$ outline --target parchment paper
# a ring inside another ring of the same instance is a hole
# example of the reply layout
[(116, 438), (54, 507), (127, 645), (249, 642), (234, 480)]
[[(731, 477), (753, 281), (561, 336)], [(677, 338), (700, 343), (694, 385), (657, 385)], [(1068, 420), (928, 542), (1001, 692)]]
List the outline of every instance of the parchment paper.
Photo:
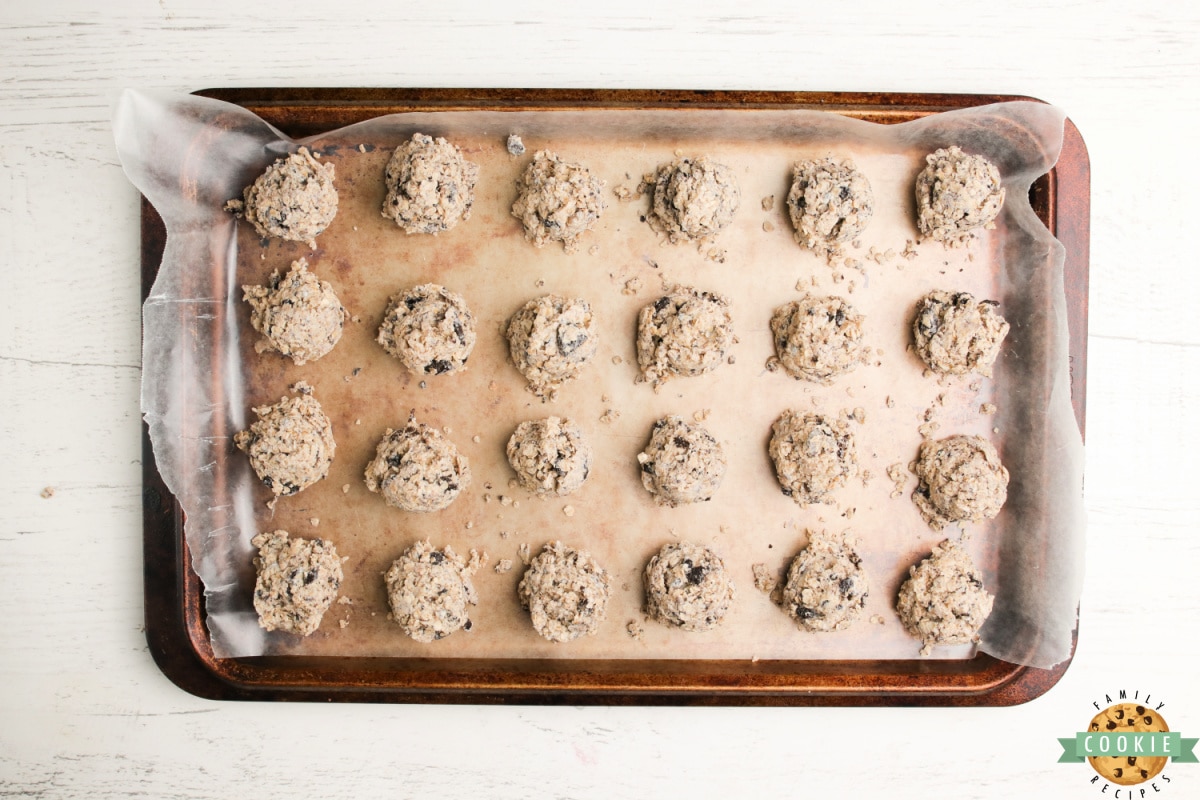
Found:
[[(979, 648), (1011, 662), (1046, 668), (1068, 657), (1083, 570), (1082, 445), (1070, 405), (1062, 250), (1028, 205), (1028, 187), (1058, 159), (1064, 115), (1052, 106), (1021, 102), (947, 113), (888, 127), (825, 113), (767, 110), (444, 112), (386, 116), (303, 141), (337, 167), (339, 214), (312, 251), (304, 244), (264, 241), (220, 209), (273, 160), (299, 145), (240, 107), (202, 98), (126, 91), (115, 110), (115, 133), (124, 170), (167, 222), (167, 253), (144, 309), (143, 406), (160, 472), (188, 515), (185, 530), (194, 568), (204, 583), (213, 651), (221, 658), (275, 653), (454, 657), (915, 659), (921, 644), (906, 635), (892, 607), (906, 570), (957, 528), (933, 532), (910, 501), (915, 479), (907, 469), (924, 434), (980, 433), (996, 443), (1012, 476), (1007, 503), (997, 520), (967, 527), (967, 544), (997, 599)], [(658, 392), (636, 380), (634, 339), (637, 310), (658, 297), (666, 283), (689, 284), (730, 296), (738, 338), (731, 360), (707, 376), (671, 381)], [(761, 562), (778, 575), (807, 540), (806, 529), (829, 529), (855, 536), (872, 583), (868, 607), (854, 628), (833, 634), (802, 633), (753, 583), (751, 565)], [(346, 559), (343, 597), (307, 639), (260, 630), (251, 603), (253, 534), (276, 529), (331, 539)], [(333, 422), (338, 452), (327, 479), (268, 510), (269, 492), (259, 485), (231, 437), (250, 423), (249, 407), (276, 401), (301, 379), (311, 385)], [(474, 547), (490, 555), (475, 581), (481, 600), (471, 628), (429, 645), (411, 642), (388, 617), (382, 574), (406, 546), (424, 536), (464, 553)], [(440, 236), (408, 236), (379, 214), (388, 151), (416, 131), (450, 138), (481, 168), (472, 218)], [(914, 259), (899, 255), (916, 236), (912, 184), (927, 152), (954, 143), (997, 163), (1008, 194), (998, 226), (965, 250), (921, 243)], [(353, 318), (332, 354), (299, 368), (274, 353), (257, 355), (240, 286), (260, 282), (301, 256), (333, 287)], [(560, 646), (537, 637), (516, 600), (522, 543), (536, 551), (553, 538), (590, 551), (615, 577), (607, 621), (598, 635)], [(474, 481), (448, 510), (425, 516), (392, 509), (364, 488), (362, 472), (385, 428), (401, 426), (410, 412), (446, 432), (471, 462)], [(771, 310), (803, 292), (843, 295), (863, 313), (874, 359), (828, 388), (769, 372)], [(598, 358), (551, 403), (539, 402), (507, 359), (501, 328), (521, 303), (548, 292), (589, 300), (602, 332)], [(852, 158), (874, 186), (875, 217), (850, 256), (863, 266), (831, 265), (794, 243), (784, 204), (795, 160), (826, 155)], [(667, 244), (642, 221), (649, 198), (620, 202), (612, 189), (636, 190), (642, 176), (676, 155), (709, 155), (737, 171), (743, 201), (732, 227), (704, 246)], [(401, 288), (432, 280), (464, 295), (478, 322), (479, 340), (464, 374), (416, 378), (373, 342), (388, 296)], [(909, 346), (913, 304), (934, 287), (995, 299), (1012, 326), (992, 380), (928, 376)], [(584, 164), (606, 181), (607, 212), (573, 255), (527, 243), (509, 212), (519, 171), (542, 147)], [(801, 508), (780, 493), (767, 453), (771, 422), (788, 407), (851, 417), (864, 478), (836, 493), (836, 504)], [(734, 609), (717, 631), (689, 634), (643, 619), (641, 573), (648, 556), (678, 538), (707, 543), (725, 559), (738, 591)], [(729, 463), (726, 481), (710, 503), (672, 509), (656, 506), (641, 485), (636, 459), (655, 419), (667, 414), (697, 417), (724, 444)], [(503, 447), (517, 422), (554, 414), (578, 421), (596, 450), (592, 477), (576, 496), (543, 501), (515, 486)], [(529, 152), (516, 158), (504, 150), (508, 133), (522, 134)], [(934, 658), (970, 658), (974, 646), (936, 648)], [(896, 463), (905, 469), (901, 496), (886, 471)], [(494, 572), (498, 559), (512, 559), (512, 571)]]

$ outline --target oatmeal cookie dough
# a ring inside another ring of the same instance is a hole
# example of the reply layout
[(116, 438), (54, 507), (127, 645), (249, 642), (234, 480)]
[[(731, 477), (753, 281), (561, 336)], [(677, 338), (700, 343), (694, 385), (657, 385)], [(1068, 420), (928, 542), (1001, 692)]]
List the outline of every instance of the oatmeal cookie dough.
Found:
[(476, 341), (475, 319), (462, 296), (439, 285), (430, 283), (414, 287), (391, 296), (376, 339), (387, 352), (401, 361), (412, 373), (423, 376), (455, 373), (464, 369)]
[(722, 560), (711, 548), (693, 543), (669, 543), (649, 560), (644, 570), (645, 598), (645, 609), (648, 616), (664, 624), (688, 631), (711, 631), (720, 624), (732, 606), (735, 595), (734, 587)]
[(333, 544), (327, 540), (290, 537), (287, 531), (279, 530), (269, 533), (258, 533), (250, 543), (259, 550), (254, 562), (257, 575), (253, 599), (261, 628), (270, 631), (278, 630), (303, 636), (307, 636), (317, 630), (325, 613), (337, 597), (343, 576), (342, 563)]
[(719, 442), (704, 427), (687, 423), (679, 416), (668, 416), (654, 422), (648, 446), (637, 457), (644, 487), (653, 495), (656, 503), (668, 507), (710, 500), (723, 481), (727, 465), (725, 454)]
[(460, 629), (470, 630), (469, 607), (479, 603), (471, 578), (472, 571), (464, 560), (449, 546), (436, 550), (427, 539), (410, 545), (391, 565), (385, 576), (385, 583), (392, 618), (409, 637), (419, 642), (426, 643), (442, 639)]
[(506, 333), (512, 362), (528, 382), (528, 390), (546, 401), (554, 400), (560, 385), (576, 378), (596, 354), (599, 343), (599, 336), (590, 305), (583, 299), (547, 295), (531, 300), (513, 315), (508, 324)]
[(375, 456), (365, 470), (365, 483), (368, 490), (381, 494), (389, 506), (412, 512), (433, 512), (447, 508), (469, 484), (471, 477), (468, 459), (459, 453), (454, 444), (434, 428), (416, 421), (414, 413), (404, 428), (397, 430), (388, 429), (378, 444)]
[(578, 491), (589, 476), (592, 458), (592, 450), (579, 427), (569, 420), (551, 416), (544, 419), (526, 421), (519, 424), (507, 443), (506, 451), (507, 457), (522, 487), (539, 495), (552, 496), (565, 496)]
[(534, 629), (547, 640), (558, 643), (569, 642), (583, 635), (594, 635), (604, 620), (611, 591), (610, 575), (585, 551), (572, 549), (556, 541), (545, 545), (542, 551), (532, 559), (517, 588), (519, 603), (529, 612)]
[(991, 612), (994, 598), (984, 588), (981, 574), (968, 553), (956, 542), (946, 539), (934, 548), (931, 555), (909, 569), (909, 577), (900, 588), (897, 603), (897, 611), (907, 633), (923, 642), (922, 655), (929, 655), (934, 645), (953, 645), (977, 642), (979, 630)]
[(234, 435), (234, 444), (248, 455), (251, 466), (261, 481), (276, 497), (293, 495), (325, 477), (334, 458), (335, 444), (330, 421), (315, 398), (309, 394), (283, 398), (277, 404), (252, 408), (258, 418), (248, 429)]
[(848, 159), (839, 163), (830, 158), (799, 161), (793, 166), (793, 180), (786, 202), (796, 241), (821, 256), (835, 256), (841, 253), (843, 244), (854, 240), (865, 230), (873, 214), (873, 192), (867, 177)]
[(842, 298), (834, 296), (822, 297), (807, 294), (776, 309), (770, 322), (778, 362), (788, 374), (797, 379), (828, 385), (863, 362), (868, 353), (863, 332), (864, 317)]
[(921, 444), (915, 466), (918, 484), (912, 495), (912, 499), (928, 523), (937, 531), (953, 522), (976, 522), (996, 517), (1007, 498), (1008, 471), (1002, 464), (994, 446), (981, 436), (957, 435), (938, 440), (926, 440)]
[(565, 252), (572, 253), (578, 248), (578, 240), (581, 235), (594, 227), (606, 207), (602, 197), (605, 182), (595, 176), (583, 165), (564, 161), (556, 154), (542, 150), (537, 152), (517, 181), (517, 197), (512, 207), (511, 214), (521, 222), (526, 238), (539, 248), (550, 242), (562, 242)]
[(671, 288), (667, 294), (641, 309), (638, 319), (637, 354), (642, 380), (653, 382), (656, 387), (676, 376), (692, 377), (711, 372), (724, 362), (731, 347), (737, 340), (734, 334), (728, 299), (721, 294), (680, 286)]
[(651, 194), (651, 207), (646, 220), (655, 231), (665, 235), (674, 243), (690, 241), (714, 236), (727, 227), (732, 221), (740, 203), (740, 191), (732, 169), (705, 156), (694, 159), (684, 158), (659, 166), (656, 172), (646, 177), (645, 184)]
[(845, 422), (819, 414), (787, 410), (774, 422), (769, 447), (769, 454), (783, 493), (802, 507), (816, 503), (833, 503), (832, 492), (846, 485), (848, 479), (858, 474), (857, 457), (853, 435)]
[(965, 244), (973, 237), (976, 230), (992, 228), (1002, 206), (1005, 195), (998, 169), (983, 156), (966, 154), (957, 145), (934, 152), (926, 157), (927, 165), (918, 176), (915, 185), (918, 229), (922, 237), (940, 241), (949, 246)]
[(809, 531), (809, 543), (791, 562), (782, 594), (782, 606), (800, 629), (812, 632), (824, 632), (842, 630), (851, 626), (859, 617), (866, 604), (869, 591), (869, 582), (860, 557), (843, 537), (822, 532), (816, 533)]
[(297, 152), (277, 160), (252, 184), (244, 189), (242, 200), (229, 200), (224, 209), (248, 220), (260, 236), (307, 243), (311, 247), (316, 248), (315, 238), (327, 228), (337, 214), (338, 196), (334, 183), (335, 165), (318, 161), (307, 148), (301, 147)]
[[(1095, 716), (1087, 729), (1093, 732), (1167, 732), (1169, 729), (1164, 719), (1151, 708), (1132, 702), (1113, 704)], [(1132, 785), (1144, 782), (1156, 776), (1166, 765), (1168, 760), (1166, 756), (1127, 755), (1089, 757), (1088, 760), (1096, 771), (1108, 781), (1121, 785)]]
[(382, 216), (392, 220), (408, 234), (421, 233), (434, 235), (449, 230), (470, 218), (479, 166), (464, 159), (460, 149), (443, 138), (414, 133), (412, 139), (395, 150), (385, 170), (386, 195), (382, 209)]
[(986, 300), (978, 301), (969, 293), (934, 290), (918, 302), (913, 325), (913, 332), (917, 355), (936, 373), (962, 375), (973, 371), (990, 378), (992, 367), (1010, 327), (997, 310), (998, 303)]
[(255, 346), (255, 352), (276, 351), (290, 358), (298, 366), (320, 358), (329, 352), (340, 340), (347, 314), (329, 283), (318, 278), (308, 270), (307, 260), (303, 258), (293, 262), (287, 274), (282, 277), (277, 269), (265, 286), (243, 285), (244, 300), (251, 306), (251, 326), (264, 337)]

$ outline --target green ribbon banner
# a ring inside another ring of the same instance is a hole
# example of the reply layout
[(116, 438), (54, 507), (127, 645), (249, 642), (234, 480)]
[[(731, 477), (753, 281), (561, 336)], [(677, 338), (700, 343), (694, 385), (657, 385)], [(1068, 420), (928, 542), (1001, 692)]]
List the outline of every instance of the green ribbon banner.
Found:
[(1157, 757), (1166, 756), (1176, 763), (1198, 763), (1198, 759), (1193, 750), (1200, 738), (1183, 738), (1179, 732), (1146, 732), (1118, 731), (1114, 732), (1080, 732), (1071, 737), (1057, 739), (1064, 750), (1057, 763), (1083, 762), (1088, 757), (1106, 756), (1125, 757), (1134, 756)]

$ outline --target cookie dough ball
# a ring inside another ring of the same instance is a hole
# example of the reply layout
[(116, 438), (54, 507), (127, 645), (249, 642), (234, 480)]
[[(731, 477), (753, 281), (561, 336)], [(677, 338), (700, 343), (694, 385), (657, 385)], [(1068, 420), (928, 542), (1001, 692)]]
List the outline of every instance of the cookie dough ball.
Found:
[(915, 467), (918, 484), (911, 497), (926, 520), (936, 531), (953, 522), (976, 522), (996, 517), (1007, 498), (1008, 471), (1002, 464), (994, 446), (981, 436), (957, 435), (938, 440), (926, 440), (921, 444)]
[(540, 635), (552, 642), (569, 642), (583, 635), (594, 635), (606, 616), (606, 609), (611, 593), (610, 575), (585, 551), (572, 549), (556, 541), (547, 545), (533, 559), (518, 585), (517, 593), (521, 606), (529, 611), (533, 626)]
[(254, 565), (257, 573), (253, 601), (261, 628), (270, 631), (278, 630), (303, 636), (307, 636), (317, 630), (325, 613), (337, 597), (343, 577), (342, 563), (333, 544), (327, 540), (290, 537), (286, 530), (257, 534), (250, 543), (259, 550)]
[(821, 255), (841, 252), (841, 245), (854, 240), (865, 230), (873, 214), (873, 194), (868, 178), (848, 160), (841, 163), (827, 158), (799, 162), (794, 165), (792, 183), (787, 199), (788, 212), (799, 244)]
[(672, 242), (689, 241), (716, 235), (731, 223), (740, 203), (740, 192), (732, 169), (703, 156), (696, 159), (684, 158), (661, 166), (645, 181), (652, 190), (651, 212), (647, 215), (647, 221), (655, 231), (665, 234)]
[(815, 413), (802, 413), (788, 409), (774, 422), (769, 447), (769, 454), (784, 495), (790, 497), (802, 507), (815, 503), (833, 503), (832, 492), (846, 485), (848, 479), (858, 474), (857, 457), (852, 433), (844, 422)]
[(539, 495), (566, 496), (580, 489), (588, 476), (592, 459), (592, 451), (579, 427), (570, 421), (553, 416), (547, 418), (522, 422), (509, 439), (506, 449), (507, 458), (514, 471), (520, 484), (526, 489)]
[(248, 429), (234, 435), (234, 444), (248, 455), (251, 467), (264, 485), (277, 497), (293, 495), (325, 477), (333, 460), (335, 447), (331, 424), (317, 400), (310, 395), (301, 395), (293, 397), (283, 397), (278, 404), (252, 408), (258, 418)]
[(690, 287), (677, 287), (640, 311), (638, 320), (637, 355), (643, 378), (657, 386), (677, 376), (698, 376), (714, 370), (726, 359), (729, 349), (737, 341), (733, 331), (728, 298), (712, 292), (700, 292)]
[(469, 606), (477, 605), (478, 600), (466, 562), (449, 547), (434, 549), (428, 539), (416, 542), (394, 561), (384, 577), (392, 619), (415, 641), (426, 643), (442, 639), (460, 629), (470, 630)]
[(852, 625), (859, 617), (866, 604), (869, 591), (869, 583), (860, 558), (843, 538), (825, 533), (810, 533), (810, 543), (791, 561), (782, 595), (782, 606), (800, 629), (813, 632), (824, 632), (842, 630)]
[(420, 376), (447, 374), (463, 370), (476, 341), (475, 321), (462, 296), (436, 284), (424, 284), (396, 294), (391, 297), (376, 339), (387, 352), (397, 358), (412, 372)]
[(302, 147), (297, 152), (277, 160), (251, 185), (244, 189), (242, 200), (230, 200), (225, 209), (246, 218), (260, 236), (307, 243), (315, 248), (315, 237), (326, 229), (337, 213), (338, 196), (334, 183), (334, 164), (319, 162), (306, 148)]
[(807, 294), (800, 299), (786, 304), (776, 309), (770, 322), (778, 362), (788, 374), (797, 379), (828, 385), (837, 377), (850, 371), (863, 361), (868, 353), (863, 334), (863, 316), (841, 297), (819, 297)]
[(508, 321), (507, 336), (512, 362), (528, 382), (528, 389), (544, 400), (553, 400), (562, 384), (577, 377), (595, 355), (600, 340), (590, 306), (585, 300), (547, 295), (530, 300)]
[(540, 249), (548, 242), (562, 242), (565, 252), (572, 253), (577, 249), (579, 237), (594, 226), (606, 207), (601, 196), (605, 183), (591, 174), (583, 165), (565, 162), (555, 154), (539, 150), (517, 181), (518, 196), (512, 207), (512, 215), (521, 221), (527, 239)]
[[(1094, 717), (1087, 730), (1094, 732), (1167, 732), (1169, 729), (1164, 719), (1152, 709), (1136, 703), (1125, 702), (1112, 705)], [(1166, 766), (1168, 756), (1125, 755), (1088, 757), (1088, 761), (1098, 773), (1108, 781), (1121, 785), (1135, 785), (1154, 778)]]
[(251, 324), (264, 338), (254, 345), (256, 352), (275, 351), (290, 357), (297, 366), (320, 358), (331, 350), (341, 338), (346, 312), (329, 283), (308, 272), (306, 259), (293, 262), (288, 273), (283, 277), (275, 270), (266, 286), (243, 285), (244, 300), (251, 306)]
[(395, 150), (385, 170), (386, 195), (381, 213), (409, 234), (419, 233), (436, 234), (451, 229), (460, 222), (469, 219), (478, 175), (478, 165), (464, 159), (460, 149), (443, 138), (414, 133), (412, 139)]
[(979, 641), (978, 632), (991, 612), (994, 598), (984, 588), (981, 574), (966, 551), (956, 542), (945, 540), (934, 548), (931, 555), (909, 569), (909, 577), (900, 588), (896, 609), (907, 633), (923, 642), (922, 655), (928, 655), (934, 645), (968, 644)]
[(433, 427), (417, 422), (414, 414), (403, 429), (396, 430), (388, 429), (378, 444), (375, 457), (366, 467), (365, 482), (369, 491), (382, 494), (387, 505), (406, 511), (431, 512), (446, 509), (470, 482), (469, 460), (459, 453), (454, 444)]
[(962, 292), (932, 291), (918, 302), (913, 330), (917, 353), (930, 369), (938, 373), (961, 375), (973, 371), (990, 378), (992, 367), (1010, 327), (997, 310), (998, 304), (993, 301), (977, 301), (970, 293)]
[(994, 221), (1001, 209), (1005, 195), (998, 169), (982, 156), (966, 154), (955, 145), (947, 149), (940, 149), (926, 157), (927, 165), (918, 176), (915, 187), (918, 229), (922, 237), (941, 241), (948, 245), (962, 244), (970, 240), (976, 230), (994, 227)]
[(647, 615), (661, 623), (688, 631), (708, 631), (718, 626), (731, 608), (735, 595), (734, 587), (720, 557), (708, 547), (685, 542), (665, 545), (647, 564), (644, 571)]
[(641, 469), (643, 485), (654, 497), (657, 504), (669, 507), (710, 500), (723, 481), (727, 465), (726, 457), (720, 444), (708, 431), (698, 425), (690, 425), (678, 416), (669, 416), (655, 421), (648, 446), (636, 457)]

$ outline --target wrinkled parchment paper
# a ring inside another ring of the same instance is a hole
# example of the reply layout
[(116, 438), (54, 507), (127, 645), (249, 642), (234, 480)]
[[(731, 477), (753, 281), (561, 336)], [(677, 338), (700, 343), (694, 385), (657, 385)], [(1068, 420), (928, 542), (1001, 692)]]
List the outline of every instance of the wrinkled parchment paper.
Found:
[[(916, 657), (921, 644), (906, 636), (892, 606), (907, 569), (958, 528), (930, 530), (909, 499), (916, 480), (907, 470), (923, 437), (976, 432), (995, 441), (1012, 476), (1007, 503), (997, 520), (967, 527), (967, 545), (997, 600), (978, 647), (1011, 662), (1046, 668), (1068, 657), (1083, 569), (1082, 442), (1070, 407), (1062, 248), (1031, 211), (1027, 188), (1056, 163), (1064, 115), (1052, 106), (1022, 102), (944, 113), (902, 125), (884, 126), (819, 112), (760, 110), (465, 112), (414, 113), (382, 117), (296, 143), (240, 107), (203, 98), (127, 91), (115, 111), (115, 135), (125, 172), (166, 221), (168, 237), (161, 269), (145, 305), (142, 404), (159, 469), (188, 516), (185, 531), (194, 569), (203, 581), (213, 650), (220, 658), (276, 653), (455, 657), (888, 659)], [(730, 362), (704, 377), (671, 381), (658, 392), (635, 382), (634, 337), (636, 311), (659, 296), (667, 283), (689, 284), (729, 295), (739, 340)], [(328, 478), (272, 509), (231, 436), (251, 422), (250, 407), (276, 401), (300, 379), (310, 384), (332, 420), (339, 450)], [(343, 597), (311, 638), (261, 631), (252, 607), (254, 533), (276, 529), (331, 539), (346, 558)], [(389, 619), (381, 574), (410, 542), (426, 536), (463, 554), (474, 548), (490, 555), (475, 581), (481, 599), (471, 630), (428, 645), (413, 643)], [(439, 237), (407, 236), (379, 214), (388, 151), (417, 131), (448, 137), (482, 168), (473, 217)], [(813, 528), (853, 535), (871, 580), (870, 603), (854, 628), (833, 634), (802, 633), (752, 582), (754, 563), (780, 577)], [(257, 355), (240, 286), (263, 281), (301, 256), (332, 285), (353, 318), (334, 352), (301, 368), (271, 352)], [(515, 600), (523, 543), (535, 552), (553, 538), (590, 551), (613, 574), (614, 592), (601, 633), (563, 646), (540, 640)], [(1008, 196), (998, 225), (967, 249), (949, 250), (932, 241), (915, 245), (912, 183), (928, 152), (951, 143), (990, 158), (1001, 170)], [(524, 390), (499, 331), (525, 300), (550, 292), (586, 298), (600, 321), (602, 348), (584, 375), (545, 405)], [(338, 168), (339, 215), (311, 251), (305, 244), (264, 241), (221, 209), (275, 159), (305, 143)], [(770, 311), (804, 292), (843, 295), (863, 313), (875, 359), (827, 388), (768, 371)], [(385, 428), (402, 426), (410, 410), (448, 435), (471, 461), (474, 481), (447, 511), (423, 516), (391, 509), (363, 487), (362, 472)], [(466, 373), (419, 381), (373, 342), (387, 297), (402, 287), (437, 281), (464, 295), (478, 320), (479, 340)], [(827, 155), (852, 158), (874, 185), (876, 215), (848, 263), (829, 264), (794, 243), (784, 204), (794, 160)], [(931, 377), (908, 347), (913, 305), (932, 288), (969, 291), (998, 301), (1012, 328), (992, 379)], [(741, 186), (742, 205), (731, 228), (703, 246), (665, 244), (642, 220), (649, 200), (635, 196), (642, 175), (678, 154), (710, 156), (734, 168)], [(509, 210), (518, 172), (542, 147), (584, 164), (606, 181), (607, 212), (573, 255), (527, 244)], [(766, 451), (771, 422), (788, 407), (852, 418), (863, 477), (836, 494), (836, 504), (800, 508), (779, 492)], [(641, 616), (641, 568), (662, 545), (682, 538), (709, 544), (724, 558), (737, 588), (736, 605), (723, 626), (709, 634), (670, 630)], [(635, 460), (655, 419), (668, 413), (698, 419), (723, 442), (730, 465), (725, 482), (711, 503), (673, 509), (656, 507), (641, 485)], [(578, 421), (596, 451), (593, 476), (578, 495), (543, 501), (513, 485), (503, 446), (517, 422), (554, 414)], [(508, 133), (523, 135), (527, 153), (515, 158), (504, 150)], [(934, 658), (968, 658), (974, 646), (936, 648)], [(887, 470), (902, 465), (900, 496)], [(630, 201), (617, 200), (618, 186), (635, 193)]]

